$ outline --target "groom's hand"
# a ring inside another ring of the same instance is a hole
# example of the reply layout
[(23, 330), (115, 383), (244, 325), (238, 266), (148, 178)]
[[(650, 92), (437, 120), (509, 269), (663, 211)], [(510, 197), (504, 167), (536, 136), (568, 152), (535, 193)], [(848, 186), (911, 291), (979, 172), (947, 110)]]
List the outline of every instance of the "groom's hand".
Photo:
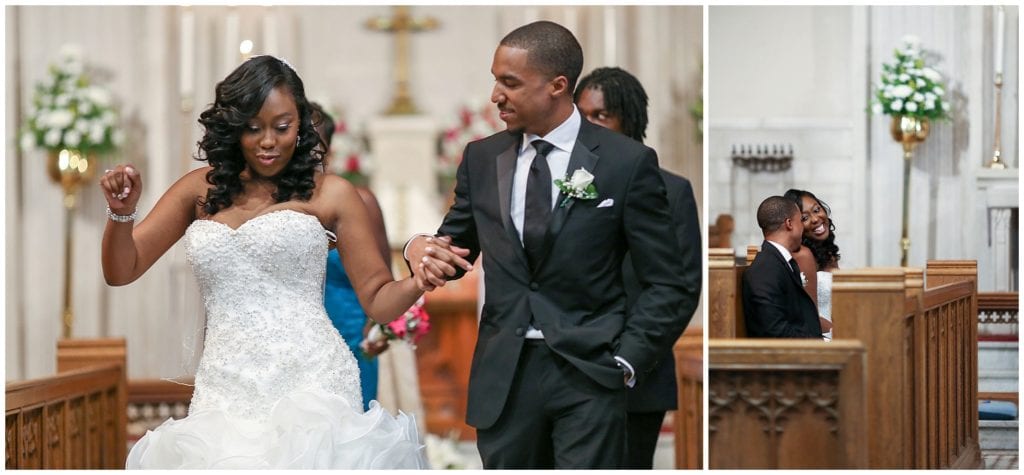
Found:
[(447, 277), (455, 276), (457, 266), (468, 271), (472, 271), (472, 265), (463, 258), (469, 255), (469, 250), (451, 244), (451, 238), (446, 236), (440, 237), (425, 236), (415, 238), (409, 245), (407, 251), (407, 257), (418, 283), (435, 287), (443, 287), (447, 281)]

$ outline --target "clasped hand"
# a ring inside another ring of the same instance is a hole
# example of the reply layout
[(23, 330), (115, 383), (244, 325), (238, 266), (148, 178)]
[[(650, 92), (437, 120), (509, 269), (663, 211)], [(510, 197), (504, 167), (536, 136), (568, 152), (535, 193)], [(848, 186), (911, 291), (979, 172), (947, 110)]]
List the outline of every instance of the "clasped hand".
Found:
[(424, 291), (431, 291), (446, 284), (447, 278), (456, 275), (456, 267), (471, 271), (474, 266), (464, 258), (469, 255), (469, 250), (451, 244), (451, 238), (446, 236), (439, 237), (423, 236), (415, 238), (408, 248), (407, 255), (417, 286)]
[(105, 171), (99, 179), (99, 185), (110, 209), (115, 213), (121, 215), (128, 215), (135, 211), (138, 202), (141, 196), (142, 188), (142, 181), (140, 172), (130, 164), (122, 164)]

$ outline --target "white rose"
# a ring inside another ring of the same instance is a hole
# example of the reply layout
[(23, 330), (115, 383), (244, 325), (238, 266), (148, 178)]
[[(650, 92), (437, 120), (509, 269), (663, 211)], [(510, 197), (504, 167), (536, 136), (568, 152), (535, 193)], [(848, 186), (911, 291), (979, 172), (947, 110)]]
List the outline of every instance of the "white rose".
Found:
[(49, 116), (49, 125), (54, 128), (61, 129), (65, 128), (71, 124), (74, 118), (71, 112), (67, 110), (55, 110)]
[(92, 111), (93, 107), (91, 102), (85, 101), (81, 101), (79, 104), (79, 112), (84, 115), (87, 115)]
[(904, 99), (910, 96), (914, 92), (913, 89), (908, 86), (904, 85), (894, 86), (892, 90), (892, 95), (897, 98)]
[(898, 77), (901, 82), (906, 82), (910, 80), (910, 76), (908, 74), (904, 73), (903, 73), (898, 76)]
[(917, 102), (921, 102), (924, 100), (924, 96), (921, 93), (917, 92), (913, 94), (913, 100)]
[(891, 109), (894, 111), (899, 111), (901, 110), (903, 106), (903, 102), (901, 100), (897, 99), (890, 104)]
[(950, 108), (949, 103), (945, 102), (942, 103), (942, 108), (943, 110), (948, 112)]
[(873, 104), (872, 109), (873, 113), (877, 115), (883, 113), (884, 109), (881, 103), (877, 103)]
[(75, 147), (79, 145), (81, 141), (81, 134), (76, 130), (73, 129), (66, 132), (64, 136), (64, 141), (67, 146), (71, 147)]
[(36, 142), (34, 134), (26, 132), (22, 134), (20, 141), (20, 145), (23, 151), (28, 152), (34, 150), (36, 146)]
[(54, 102), (56, 106), (62, 108), (67, 107), (70, 101), (70, 97), (66, 94), (61, 93), (57, 96)]
[(924, 80), (919, 78), (917, 79), (916, 80), (916, 84), (918, 88), (920, 88), (926, 86), (927, 82)]
[(905, 108), (908, 112), (914, 112), (916, 111), (918, 107), (916, 102), (911, 101), (906, 103)]
[(574, 171), (569, 181), (569, 186), (574, 189), (585, 190), (592, 182), (595, 177), (585, 169), (581, 168)]
[(97, 87), (90, 87), (87, 91), (87, 97), (93, 101), (97, 106), (102, 107), (107, 107), (110, 103), (110, 98), (109, 93), (105, 90), (101, 88)]
[(52, 147), (56, 146), (60, 143), (61, 139), (61, 131), (58, 129), (51, 129), (46, 132), (44, 138), (44, 142), (46, 146)]
[(934, 93), (930, 92), (925, 92), (924, 94), (926, 102), (927, 101), (934, 101), (937, 97)]
[(91, 123), (91, 127), (88, 133), (90, 142), (97, 144), (104, 142), (105, 128), (99, 123), (95, 121)]
[(922, 75), (934, 82), (939, 82), (941, 79), (941, 75), (933, 69), (926, 67), (922, 69)]
[(924, 109), (927, 110), (933, 110), (935, 107), (935, 102), (932, 100), (926, 100), (924, 104)]
[(936, 96), (940, 96), (944, 95), (944, 90), (940, 87), (935, 87), (933, 90), (934, 94), (938, 95)]

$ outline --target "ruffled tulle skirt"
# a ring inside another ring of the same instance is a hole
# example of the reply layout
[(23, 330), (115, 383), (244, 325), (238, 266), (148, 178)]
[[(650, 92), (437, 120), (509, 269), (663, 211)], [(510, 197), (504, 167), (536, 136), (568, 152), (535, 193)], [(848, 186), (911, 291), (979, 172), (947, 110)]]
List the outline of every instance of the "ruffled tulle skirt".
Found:
[(414, 417), (400, 412), (398, 417), (393, 417), (374, 400), (366, 412), (354, 407), (341, 397), (322, 393), (298, 392), (278, 401), (265, 422), (247, 419), (219, 410), (199, 410), (182, 419), (166, 421), (154, 430), (148, 432), (133, 447), (127, 458), (126, 467), (130, 469), (223, 469), (236, 468), (299, 469), (322, 468), (407, 469), (428, 468), (423, 446), (420, 442)]

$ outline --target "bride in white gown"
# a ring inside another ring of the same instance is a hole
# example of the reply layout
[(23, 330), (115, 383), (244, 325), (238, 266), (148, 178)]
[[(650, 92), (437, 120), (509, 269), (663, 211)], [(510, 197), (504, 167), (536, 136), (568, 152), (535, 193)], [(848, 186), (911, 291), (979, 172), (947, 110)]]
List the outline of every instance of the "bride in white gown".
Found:
[[(831, 306), (832, 284), (832, 272), (839, 268), (838, 263), (840, 258), (839, 249), (835, 242), (835, 225), (831, 217), (831, 211), (827, 204), (816, 197), (813, 193), (804, 190), (790, 189), (785, 194), (786, 198), (796, 201), (800, 207), (804, 226), (804, 233), (802, 239), (802, 246), (807, 249), (813, 258), (816, 271), (816, 285), (815, 296), (820, 316), (831, 325), (832, 317)], [(832, 330), (823, 333), (824, 337), (831, 340), (832, 336)]]
[(188, 418), (168, 421), (139, 440), (128, 456), (127, 468), (427, 468), (414, 417), (400, 413), (396, 419), (375, 403), (363, 413), (357, 363), (323, 309), (323, 287), (329, 233), (338, 236), (338, 248), (366, 314), (383, 323), (401, 314), (434, 285), (415, 278), (393, 281), (376, 247), (365, 209), (353, 187), (341, 178), (316, 172), (325, 149), (316, 132), (301, 80), (290, 66), (275, 57), (259, 56), (246, 61), (217, 86), (215, 103), (199, 117), (206, 131), (199, 148), (210, 166), (186, 174), (168, 190), (139, 225), (133, 228), (142, 182), (140, 172), (129, 164), (107, 171), (99, 181), (110, 208), (102, 246), (104, 276), (111, 286), (132, 283), (183, 235), (188, 260), (197, 277), (207, 313), (206, 335)]

